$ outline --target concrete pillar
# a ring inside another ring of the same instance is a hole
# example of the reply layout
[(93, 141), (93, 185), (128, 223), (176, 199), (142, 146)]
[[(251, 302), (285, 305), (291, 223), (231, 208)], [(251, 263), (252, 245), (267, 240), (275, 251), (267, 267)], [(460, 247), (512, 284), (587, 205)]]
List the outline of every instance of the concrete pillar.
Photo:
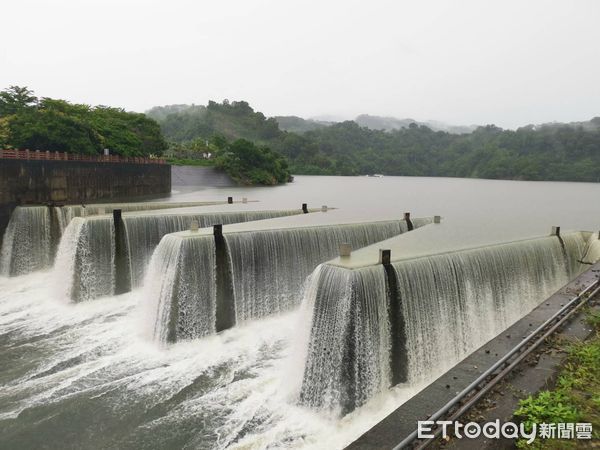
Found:
[(414, 227), (410, 218), (410, 212), (405, 212), (404, 215), (404, 220), (406, 221), (407, 225), (408, 231), (412, 231), (414, 228)]
[(436, 224), (440, 224), (441, 222), (441, 216), (436, 216), (438, 215), (434, 216), (434, 223)]
[(115, 294), (120, 294), (131, 291), (130, 269), (127, 248), (127, 242), (124, 224), (122, 220), (122, 209), (115, 209), (113, 212), (114, 236), (115, 250)]
[(198, 232), (199, 226), (199, 222), (196, 220), (192, 220), (190, 224), (190, 232)]
[(214, 236), (221, 237), (223, 236), (223, 226), (222, 224), (218, 224), (213, 226), (213, 232)]
[(213, 225), (214, 240), (215, 244), (216, 282), (215, 326), (217, 332), (233, 327), (235, 324), (235, 310), (234, 306), (235, 302), (232, 280), (229, 263), (229, 257), (226, 242), (224, 238), (222, 224)]
[(229, 196), (231, 197), (228, 197), (227, 202), (228, 200), (228, 204), (233, 204), (233, 197)]
[(386, 280), (388, 295), (388, 317), (390, 328), (390, 354), (391, 384), (393, 386), (406, 381), (408, 373), (408, 355), (405, 317), (403, 313), (401, 292), (398, 287), (398, 280), (396, 272), (391, 263), (391, 251), (382, 249), (380, 252), (380, 257), (386, 276)]
[(308, 210), (307, 203), (303, 203), (302, 206), (302, 210), (304, 214), (305, 212), (305, 214), (309, 212)]
[(379, 252), (379, 263), (385, 265), (383, 266), (387, 266), (391, 264), (391, 250), (389, 249), (380, 249)]
[(339, 247), (339, 256), (342, 257), (350, 257), (351, 255), (352, 249), (351, 244), (347, 243), (341, 243)]
[(327, 205), (322, 205), (321, 210), (323, 212), (327, 212), (328, 210), (328, 209)]
[(552, 226), (551, 231), (551, 236), (560, 236), (560, 226)]

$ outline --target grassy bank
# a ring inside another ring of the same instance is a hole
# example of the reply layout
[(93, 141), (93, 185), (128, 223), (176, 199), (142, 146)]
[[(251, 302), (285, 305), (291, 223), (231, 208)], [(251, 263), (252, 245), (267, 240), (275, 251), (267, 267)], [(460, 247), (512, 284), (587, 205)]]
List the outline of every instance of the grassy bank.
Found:
[[(564, 365), (558, 376), (554, 389), (542, 391), (521, 401), (520, 406), (515, 412), (515, 416), (530, 429), (533, 423), (538, 424), (538, 436), (540, 423), (550, 424), (567, 423), (591, 423), (593, 430), (592, 442), (600, 439), (600, 314), (589, 314), (588, 321), (595, 333), (589, 340), (568, 345), (567, 350), (568, 355)], [(538, 438), (530, 446), (524, 441), (517, 441), (518, 448), (553, 449), (575, 449), (591, 443), (591, 441), (572, 439), (542, 439)]]

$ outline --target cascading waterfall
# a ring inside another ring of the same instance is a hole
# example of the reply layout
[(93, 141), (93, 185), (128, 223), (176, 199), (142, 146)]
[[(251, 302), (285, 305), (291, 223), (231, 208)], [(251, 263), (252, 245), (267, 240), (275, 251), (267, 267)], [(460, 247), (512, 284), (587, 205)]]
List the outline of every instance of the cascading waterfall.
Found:
[[(408, 360), (407, 381), (412, 384), (428, 381), (453, 365), (526, 314), (585, 268), (577, 262), (584, 250), (586, 236), (582, 233), (569, 233), (560, 238), (548, 237), (398, 261), (391, 265), (397, 281), (397, 293), (404, 319), (404, 355)], [(305, 301), (314, 306), (309, 340), (306, 346), (306, 365), (299, 397), (300, 403), (315, 408), (346, 413), (362, 405), (370, 396), (392, 385), (390, 366), (394, 364), (390, 343), (399, 336), (381, 337), (391, 329), (389, 310), (390, 293), (385, 291), (381, 280), (385, 272), (383, 265), (351, 269), (325, 264), (313, 278)], [(355, 349), (363, 342), (368, 342), (367, 358)], [(368, 326), (357, 326), (358, 313)], [(365, 305), (369, 306), (368, 315), (361, 311)]]
[(227, 244), (230, 260), (235, 302), (236, 323), (254, 319), (291, 309), (299, 304), (302, 298), (302, 287), (306, 278), (318, 264), (337, 256), (340, 243), (350, 243), (355, 250), (406, 232), (407, 228), (405, 221), (386, 221), (386, 222), (274, 230), (255, 231), (250, 233), (233, 233), (224, 235)]
[(270, 210), (266, 211), (221, 212), (180, 215), (173, 214), (159, 215), (131, 215), (123, 216), (128, 250), (128, 257), (130, 265), (132, 287), (137, 287), (142, 284), (147, 264), (151, 259), (152, 253), (159, 243), (162, 237), (168, 234), (189, 229), (192, 220), (198, 221), (200, 228), (207, 227), (218, 224), (229, 224), (268, 219), (300, 214), (300, 210)]
[[(65, 288), (71, 293), (70, 298), (75, 301), (83, 301), (115, 293), (116, 280), (115, 255), (115, 230), (112, 216), (106, 215), (73, 219), (65, 231), (65, 237), (68, 231), (71, 235), (70, 240), (61, 241), (59, 253), (70, 253), (75, 262), (69, 265), (73, 271), (67, 272), (60, 270), (54, 271), (59, 283), (71, 284), (71, 288)], [(151, 258), (152, 253), (164, 235), (188, 229), (193, 220), (198, 221), (201, 227), (219, 223), (228, 224), (300, 214), (300, 210), (224, 212), (204, 213), (166, 214), (149, 215), (145, 214), (122, 215), (127, 267), (121, 268), (129, 272), (130, 287), (137, 287), (142, 284), (147, 265)], [(81, 232), (76, 236), (81, 242), (74, 246), (70, 242), (74, 232), (70, 228), (80, 228)], [(78, 221), (85, 221), (82, 226)]]
[(585, 242), (581, 233), (562, 236), (566, 252), (566, 260), (559, 238), (549, 237), (407, 261), (393, 264), (399, 280), (399, 288), (402, 296), (404, 315), (407, 319), (407, 342), (409, 358), (409, 377), (414, 383), (425, 380), (432, 368), (447, 369), (529, 312), (545, 299), (579, 273), (583, 268), (577, 261), (581, 256)]
[(167, 342), (214, 333), (215, 329), (216, 300), (215, 279), (215, 251), (214, 240), (212, 236), (190, 239), (182, 239), (173, 235), (167, 235), (161, 241), (152, 257), (144, 285), (144, 307), (145, 312), (143, 322), (149, 326), (146, 335), (160, 342)]
[(16, 276), (26, 274), (30, 272), (49, 268), (52, 263), (51, 216), (48, 208), (44, 206), (37, 207), (17, 207), (13, 212), (6, 230), (0, 253), (0, 274), (7, 276)]
[[(300, 402), (315, 408), (331, 409), (339, 414), (345, 414), (364, 402), (377, 392), (390, 386), (390, 325), (387, 314), (387, 285), (383, 266), (367, 267), (359, 272), (323, 264), (316, 271), (312, 278), (317, 287), (309, 288), (314, 296), (307, 299), (313, 306), (312, 328), (313, 334), (305, 348), (310, 358), (305, 360), (304, 379), (311, 381), (302, 383)], [(318, 336), (314, 336), (314, 330), (318, 330)]]
[(125, 212), (169, 209), (181, 207), (211, 205), (225, 202), (211, 202), (157, 203), (116, 203), (81, 205), (47, 206), (18, 206), (13, 212), (8, 226), (6, 230), (0, 256), (0, 274), (7, 276), (17, 276), (49, 268), (53, 264), (62, 235), (73, 218), (109, 214), (115, 209), (120, 209)]
[[(339, 243), (348, 242), (356, 249), (397, 235), (407, 230), (406, 222), (402, 221), (379, 222), (298, 228), (263, 230), (223, 234), (227, 254), (225, 271), (209, 260), (202, 261), (200, 268), (194, 264), (195, 259), (207, 258), (201, 251), (210, 251), (213, 258), (218, 251), (214, 236), (186, 234), (165, 236), (154, 253), (152, 274), (148, 273), (145, 283), (155, 283), (151, 277), (164, 279), (148, 293), (151, 309), (156, 311), (152, 317), (160, 317), (163, 322), (154, 328), (154, 338), (161, 342), (200, 337), (242, 322), (286, 311), (299, 305), (302, 295), (302, 286), (306, 278), (318, 264), (337, 255)], [(181, 317), (177, 320), (178, 325), (193, 324), (190, 328), (177, 328), (175, 335), (164, 330), (169, 326), (164, 317), (182, 314), (184, 305), (186, 315), (204, 301), (206, 311), (212, 312), (200, 318)], [(171, 254), (163, 247), (172, 248), (176, 239), (184, 242), (178, 248), (179, 255), (176, 262), (158, 262), (159, 258), (165, 258)], [(225, 293), (218, 293), (225, 283), (230, 285), (230, 290), (224, 289)], [(172, 287), (177, 285), (186, 287), (185, 293)], [(424, 220), (415, 222), (420, 226), (429, 222)], [(170, 271), (162, 270), (161, 266), (168, 266)], [(205, 318), (210, 318), (212, 322), (205, 322)]]
[(589, 233), (591, 234), (589, 238), (581, 260), (583, 264), (593, 264), (600, 261), (600, 232)]
[(115, 285), (115, 247), (113, 238), (114, 230), (112, 219), (100, 216), (86, 219), (79, 217), (74, 218), (66, 228), (58, 251), (54, 268), (54, 279), (58, 296), (63, 299), (75, 299), (80, 302), (103, 296), (113, 294)]

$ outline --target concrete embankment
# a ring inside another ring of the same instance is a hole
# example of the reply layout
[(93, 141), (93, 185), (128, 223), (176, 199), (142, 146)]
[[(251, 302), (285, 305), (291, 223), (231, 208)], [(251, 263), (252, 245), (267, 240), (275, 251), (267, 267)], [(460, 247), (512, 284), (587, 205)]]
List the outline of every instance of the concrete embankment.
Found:
[(129, 198), (167, 194), (171, 192), (171, 169), (169, 165), (159, 164), (150, 164), (62, 161), (0, 159), (0, 243), (13, 209), (20, 204), (69, 203), (91, 202), (106, 199)]
[(185, 186), (208, 187), (229, 187), (237, 185), (226, 173), (213, 167), (187, 166), (171, 166), (172, 180), (173, 186)]

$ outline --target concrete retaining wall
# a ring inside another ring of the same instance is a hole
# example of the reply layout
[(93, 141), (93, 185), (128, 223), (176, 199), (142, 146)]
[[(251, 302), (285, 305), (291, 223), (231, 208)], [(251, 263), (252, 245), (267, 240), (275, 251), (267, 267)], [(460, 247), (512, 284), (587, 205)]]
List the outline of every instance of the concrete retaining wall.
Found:
[(172, 182), (174, 186), (211, 187), (231, 187), (237, 184), (224, 172), (213, 167), (191, 166), (172, 166)]
[(83, 203), (101, 200), (127, 199), (135, 197), (168, 194), (171, 190), (171, 167), (167, 165), (120, 163), (101, 163), (66, 161), (41, 161), (0, 159), (0, 243), (12, 211), (17, 204), (41, 204), (49, 202), (62, 203)]

